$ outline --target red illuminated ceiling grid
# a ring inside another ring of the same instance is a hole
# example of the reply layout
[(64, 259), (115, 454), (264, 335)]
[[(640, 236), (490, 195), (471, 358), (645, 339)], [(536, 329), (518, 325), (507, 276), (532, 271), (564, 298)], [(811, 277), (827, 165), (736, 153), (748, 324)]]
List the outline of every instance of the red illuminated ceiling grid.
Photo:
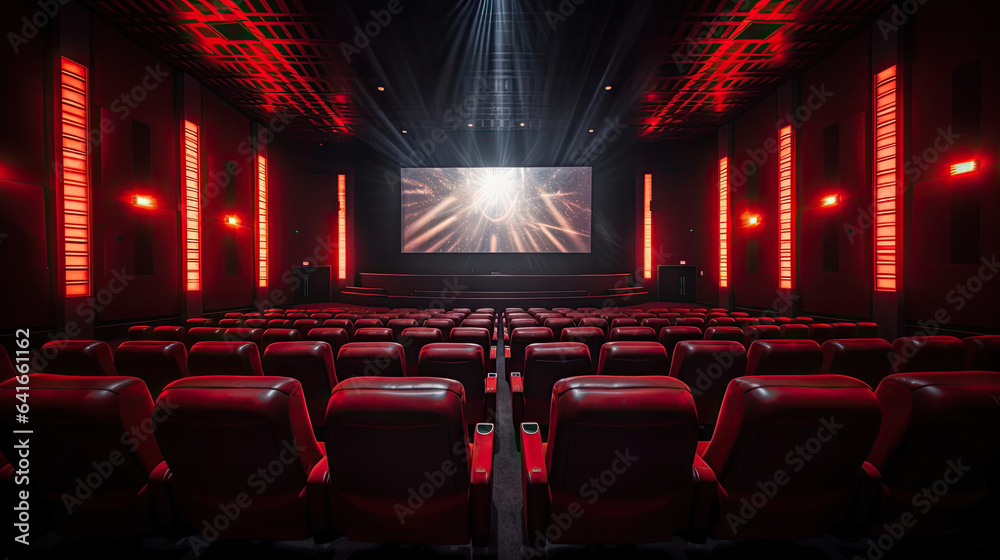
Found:
[(874, 187), (875, 209), (875, 291), (896, 291), (897, 214), (898, 156), (897, 148), (898, 136), (896, 66), (893, 66), (875, 75), (875, 170)]
[(677, 4), (681, 6), (668, 24), (657, 31), (672, 43), (659, 50), (665, 54), (659, 69), (646, 81), (636, 123), (641, 129), (640, 135), (647, 138), (688, 137), (710, 131), (730, 118), (733, 112), (761, 98), (791, 76), (807, 68), (869, 22), (890, 1), (833, 0), (694, 0)]
[(779, 136), (779, 277), (779, 289), (792, 289), (793, 253), (794, 233), (793, 229), (794, 207), (793, 150), (792, 127), (788, 126), (781, 129)]
[(90, 271), (90, 185), (88, 159), (89, 151), (87, 127), (88, 115), (87, 68), (66, 58), (61, 58), (61, 106), (62, 195), (65, 251), (65, 279), (67, 296), (89, 296), (91, 292)]
[(258, 287), (266, 288), (268, 279), (268, 231), (267, 208), (267, 190), (268, 186), (267, 171), (267, 162), (265, 157), (257, 155), (257, 217), (258, 239)]
[(292, 117), (288, 128), (350, 134), (356, 113), (349, 89), (347, 75), (330, 66), (338, 60), (323, 51), (335, 50), (339, 41), (329, 35), (330, 15), (322, 12), (322, 3), (306, 0), (89, 0), (87, 4), (112, 18), (123, 30), (133, 33), (137, 39), (159, 50), (172, 62), (194, 75), (235, 104), (254, 112), (260, 121), (267, 124), (273, 116), (287, 110)]

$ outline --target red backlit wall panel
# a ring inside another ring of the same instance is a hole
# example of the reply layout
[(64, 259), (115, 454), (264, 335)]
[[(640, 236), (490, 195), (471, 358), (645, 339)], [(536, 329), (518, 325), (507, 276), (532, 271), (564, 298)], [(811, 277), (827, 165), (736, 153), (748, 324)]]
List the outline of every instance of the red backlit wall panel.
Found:
[(729, 241), (730, 219), (729, 209), (728, 158), (722, 158), (719, 162), (719, 286), (723, 288), (728, 287), (728, 277), (729, 269), (728, 265), (729, 251)]
[(346, 175), (342, 174), (338, 176), (338, 272), (338, 279), (342, 280), (346, 280), (347, 276), (347, 245), (346, 240), (347, 236), (346, 209)]
[(794, 232), (794, 206), (795, 202), (793, 166), (793, 149), (792, 126), (786, 126), (779, 131), (779, 159), (778, 163), (779, 183), (779, 288), (790, 290), (793, 286)]
[(897, 257), (897, 201), (898, 183), (897, 172), (898, 166), (897, 155), (898, 135), (896, 65), (875, 75), (875, 120), (874, 124), (875, 150), (874, 190), (875, 264), (875, 291), (896, 291)]
[(265, 157), (257, 155), (257, 231), (258, 237), (258, 287), (266, 288), (268, 279), (268, 231), (267, 208), (267, 162)]
[(198, 126), (186, 120), (184, 126), (182, 151), (183, 155), (184, 207), (183, 217), (184, 229), (184, 259), (185, 291), (201, 291), (201, 261), (200, 226), (200, 131)]
[(643, 262), (644, 278), (649, 280), (652, 276), (652, 218), (651, 209), (652, 187), (652, 174), (644, 174), (644, 202), (643, 209), (644, 215), (643, 238)]
[(64, 230), (64, 264), (66, 296), (89, 296), (91, 292), (90, 263), (91, 250), (90, 237), (91, 217), (89, 165), (89, 148), (87, 135), (88, 111), (87, 68), (67, 58), (61, 58), (61, 120), (62, 198)]

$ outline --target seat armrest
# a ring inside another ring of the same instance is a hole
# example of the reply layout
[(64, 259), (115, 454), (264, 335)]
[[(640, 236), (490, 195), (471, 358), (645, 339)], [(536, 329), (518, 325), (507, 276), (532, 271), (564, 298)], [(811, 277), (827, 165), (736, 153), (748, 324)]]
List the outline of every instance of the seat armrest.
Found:
[(172, 494), (170, 488), (170, 481), (172, 474), (166, 462), (162, 460), (150, 474), (148, 480), (149, 497), (155, 518), (160, 527), (169, 528), (175, 526), (179, 520), (174, 516), (174, 509)]
[(718, 487), (717, 476), (707, 463), (699, 455), (695, 453), (692, 472), (693, 481), (692, 516), (690, 523), (690, 529), (700, 535), (708, 535), (712, 518), (712, 514), (716, 507)]
[(485, 423), (495, 423), (496, 409), (497, 373), (488, 373), (485, 381), (484, 418)]
[[(525, 407), (523, 382), (523, 378), (519, 372), (512, 372), (510, 375), (510, 380), (512, 415), (514, 426), (516, 431), (520, 432), (521, 425), (524, 420), (524, 411)], [(522, 439), (519, 433), (518, 438), (519, 445)]]
[(309, 516), (310, 529), (313, 533), (322, 534), (331, 531), (328, 504), (329, 491), (328, 487), (330, 476), (327, 458), (324, 456), (320, 461), (316, 463), (308, 475), (306, 487), (307, 509)]
[(880, 505), (879, 500), (882, 484), (882, 477), (880, 471), (872, 464), (865, 461), (859, 474), (858, 490), (852, 507), (854, 528), (866, 531), (868, 526), (879, 517), (878, 509)]
[(538, 541), (544, 542), (549, 505), (549, 491), (547, 481), (547, 471), (545, 465), (545, 449), (542, 443), (539, 425), (535, 423), (524, 423), (519, 426), (519, 437), (522, 449), (522, 487), (524, 503), (523, 519), (525, 524), (524, 531), (525, 543), (530, 545)]
[(494, 424), (481, 423), (476, 425), (471, 461), (470, 484), (470, 499), (472, 538), (472, 545), (478, 547), (486, 546), (490, 540), (492, 507), (492, 472)]

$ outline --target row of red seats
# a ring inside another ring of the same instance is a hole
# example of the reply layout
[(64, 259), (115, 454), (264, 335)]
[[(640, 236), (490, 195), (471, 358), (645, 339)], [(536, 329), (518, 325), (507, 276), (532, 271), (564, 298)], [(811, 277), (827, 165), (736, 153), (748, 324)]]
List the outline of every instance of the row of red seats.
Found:
[[(34, 374), (30, 376), (32, 416), (30, 491), (35, 515), (41, 511), (58, 533), (70, 536), (192, 536), (190, 541), (197, 551), (216, 539), (330, 539), (342, 535), (353, 541), (486, 546), (491, 533), (493, 425), (480, 424), (469, 434), (464, 413), (465, 392), (461, 383), (439, 378), (354, 378), (336, 385), (321, 418), (328, 437), (325, 445), (314, 437), (303, 389), (296, 380), (285, 377), (192, 377), (170, 383), (154, 402), (142, 380), (135, 378)], [(3, 415), (0, 451), (9, 458), (18, 456), (12, 415)], [(0, 384), (0, 406), (11, 411), (18, 402), (15, 379)], [(3, 507), (11, 508), (11, 468), (0, 469)], [(42, 521), (33, 517), (35, 529)]]
[(178, 380), (195, 376), (281, 376), (296, 379), (301, 383), (315, 427), (319, 430), (331, 392), (338, 382), (357, 377), (410, 377), (423, 376), (453, 379), (463, 384), (466, 396), (466, 415), (472, 424), (491, 421), (495, 410), (496, 374), (489, 371), (482, 344), (440, 342), (438, 338), (421, 338), (414, 336), (412, 343), (406, 346), (393, 342), (345, 342), (336, 348), (321, 340), (273, 342), (261, 354), (253, 342), (205, 341), (196, 343), (188, 352), (180, 342), (160, 341), (127, 341), (112, 354), (110, 346), (101, 341), (67, 341), (46, 343), (41, 352), (54, 357), (44, 367), (44, 373), (83, 376), (128, 376), (142, 379), (153, 397), (158, 397), (167, 385)]
[[(523, 351), (523, 369), (510, 372), (514, 426), (524, 422), (535, 422), (545, 427), (549, 422), (547, 414), (553, 385), (561, 379), (592, 374), (616, 376), (667, 376), (679, 379), (692, 389), (701, 425), (715, 425), (725, 389), (731, 380), (746, 376), (835, 374), (851, 377), (876, 388), (884, 378), (898, 372), (984, 370), (1000, 372), (1000, 335), (966, 338), (971, 360), (966, 362), (966, 346), (956, 339), (941, 337), (899, 339), (894, 347), (881, 339), (851, 339), (826, 341), (821, 347), (813, 341), (780, 340), (754, 342), (748, 352), (739, 342), (692, 340), (678, 342), (670, 354), (658, 343), (629, 341), (603, 343), (597, 352), (580, 342), (546, 342), (529, 344)], [(909, 355), (904, 363), (894, 361)]]
[(992, 528), (999, 518), (993, 502), (998, 490), (1000, 409), (990, 396), (1000, 393), (1000, 374), (993, 372), (931, 372), (894, 375), (883, 380), (875, 393), (861, 381), (838, 375), (741, 377), (728, 384), (712, 439), (698, 442), (696, 401), (687, 385), (671, 377), (583, 376), (560, 380), (551, 391), (548, 430), (528, 421), (519, 427), (526, 543), (541, 548), (547, 543), (585, 544), (666, 542), (676, 535), (728, 539), (810, 539), (829, 534), (893, 539), (904, 535), (953, 533), (977, 522)]

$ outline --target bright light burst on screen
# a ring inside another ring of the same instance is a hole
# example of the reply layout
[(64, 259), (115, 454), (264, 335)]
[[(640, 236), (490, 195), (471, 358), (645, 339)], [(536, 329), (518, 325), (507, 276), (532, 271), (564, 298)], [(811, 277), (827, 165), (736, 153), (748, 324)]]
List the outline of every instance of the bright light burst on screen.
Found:
[(490, 253), (591, 252), (591, 167), (566, 167), (562, 168), (403, 168), (401, 172), (403, 187), (403, 251), (417, 253), (443, 252)]

